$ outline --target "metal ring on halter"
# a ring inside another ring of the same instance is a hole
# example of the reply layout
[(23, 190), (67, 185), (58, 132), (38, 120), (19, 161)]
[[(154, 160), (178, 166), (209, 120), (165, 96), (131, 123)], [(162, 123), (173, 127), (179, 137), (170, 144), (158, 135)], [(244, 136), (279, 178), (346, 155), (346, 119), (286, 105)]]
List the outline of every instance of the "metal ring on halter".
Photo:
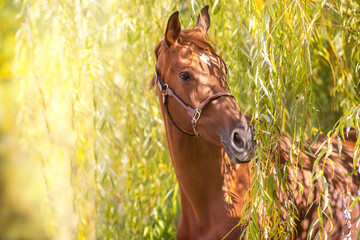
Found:
[(163, 86), (163, 88), (162, 93), (166, 95), (169, 95), (165, 92), (167, 91), (165, 90), (169, 88), (167, 83), (166, 82)]
[(200, 110), (196, 109), (193, 117), (192, 118), (192, 122), (195, 127), (197, 123), (197, 122), (199, 119), (201, 115), (202, 110)]

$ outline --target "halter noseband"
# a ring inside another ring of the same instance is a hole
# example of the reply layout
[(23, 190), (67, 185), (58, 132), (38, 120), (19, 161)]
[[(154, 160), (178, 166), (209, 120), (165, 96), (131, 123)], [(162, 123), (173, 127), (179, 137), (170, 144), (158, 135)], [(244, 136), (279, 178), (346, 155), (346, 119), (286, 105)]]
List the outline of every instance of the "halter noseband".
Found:
[[(181, 132), (187, 135), (201, 137), (199, 133), (196, 128), (197, 123), (205, 106), (212, 101), (223, 96), (231, 97), (235, 98), (232, 94), (227, 92), (223, 92), (217, 93), (207, 98), (203, 101), (200, 104), (196, 109), (184, 103), (174, 92), (160, 77), (157, 70), (156, 65), (155, 66), (155, 81), (157, 84), (163, 96), (163, 102), (165, 109), (165, 111), (168, 117), (175, 127)], [(183, 130), (176, 124), (172, 118), (168, 109), (168, 96), (172, 97), (185, 109), (188, 114), (192, 118), (191, 122), (194, 133), (189, 133)]]

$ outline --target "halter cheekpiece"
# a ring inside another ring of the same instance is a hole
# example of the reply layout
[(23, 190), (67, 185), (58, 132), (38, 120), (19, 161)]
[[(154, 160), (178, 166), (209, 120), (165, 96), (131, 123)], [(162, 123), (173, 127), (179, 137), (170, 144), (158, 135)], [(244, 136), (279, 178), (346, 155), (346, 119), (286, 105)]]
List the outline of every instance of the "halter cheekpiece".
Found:
[[(201, 137), (199, 133), (196, 128), (198, 120), (200, 119), (202, 111), (207, 104), (214, 100), (223, 96), (228, 97), (235, 97), (231, 93), (223, 92), (217, 93), (207, 98), (199, 104), (198, 108), (194, 108), (184, 103), (175, 93), (160, 77), (157, 70), (156, 65), (155, 66), (155, 80), (163, 96), (163, 102), (165, 109), (165, 111), (169, 119), (176, 128), (181, 132), (187, 135)], [(168, 107), (168, 98), (169, 96), (174, 98), (186, 111), (191, 118), (191, 123), (194, 133), (189, 133), (183, 130), (175, 123), (170, 114)]]

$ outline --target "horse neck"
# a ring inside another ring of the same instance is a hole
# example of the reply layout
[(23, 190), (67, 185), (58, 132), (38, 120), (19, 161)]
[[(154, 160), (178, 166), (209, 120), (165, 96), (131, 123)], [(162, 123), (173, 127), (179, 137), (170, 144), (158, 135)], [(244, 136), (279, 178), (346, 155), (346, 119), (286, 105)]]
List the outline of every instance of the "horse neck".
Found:
[[(182, 133), (169, 122), (165, 119), (165, 124), (168, 146), (180, 189), (182, 212), (182, 217), (193, 218), (197, 219), (197, 224), (212, 224), (208, 222), (215, 221), (215, 224), (219, 224), (219, 219), (231, 219), (235, 225), (240, 217), (240, 213), (244, 203), (244, 197), (246, 192), (249, 187), (249, 168), (247, 164), (242, 165), (232, 164), (225, 153), (223, 148), (204, 140), (200, 138), (188, 136)], [(229, 225), (229, 220), (223, 222)]]

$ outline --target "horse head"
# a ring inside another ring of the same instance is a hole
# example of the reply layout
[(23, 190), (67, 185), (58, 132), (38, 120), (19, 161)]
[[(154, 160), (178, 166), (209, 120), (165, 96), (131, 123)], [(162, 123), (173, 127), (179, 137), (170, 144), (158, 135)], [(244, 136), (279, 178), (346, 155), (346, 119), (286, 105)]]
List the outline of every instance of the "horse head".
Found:
[(231, 94), (226, 80), (227, 66), (221, 57), (215, 52), (207, 39), (206, 34), (210, 26), (210, 18), (208, 12), (208, 5), (202, 9), (194, 28), (182, 30), (179, 18), (179, 12), (172, 13), (168, 21), (164, 38), (155, 46), (156, 64), (154, 84), (159, 85), (158, 94), (163, 94), (163, 104), (166, 114), (163, 113), (164, 121), (168, 120), (186, 135), (195, 135), (206, 141), (210, 142), (224, 148), (230, 160), (236, 163), (243, 163), (248, 162), (253, 158), (256, 145), (253, 128), (247, 122), (235, 99)]

